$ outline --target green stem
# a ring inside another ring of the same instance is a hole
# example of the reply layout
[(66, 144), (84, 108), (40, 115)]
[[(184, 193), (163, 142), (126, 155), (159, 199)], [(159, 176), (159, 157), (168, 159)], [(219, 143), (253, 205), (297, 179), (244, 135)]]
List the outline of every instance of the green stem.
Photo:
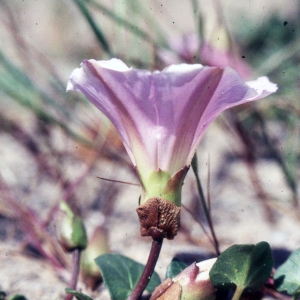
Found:
[(197, 157), (195, 153), (191, 165), (195, 175), (198, 191), (202, 205), (211, 233), (214, 243), (215, 250), (217, 255), (220, 255), (219, 245), (214, 229), (213, 224), (208, 207), (207, 207), (203, 190), (199, 177), (197, 163)]
[(244, 290), (244, 288), (242, 287), (237, 287), (233, 296), (232, 300), (239, 300)]

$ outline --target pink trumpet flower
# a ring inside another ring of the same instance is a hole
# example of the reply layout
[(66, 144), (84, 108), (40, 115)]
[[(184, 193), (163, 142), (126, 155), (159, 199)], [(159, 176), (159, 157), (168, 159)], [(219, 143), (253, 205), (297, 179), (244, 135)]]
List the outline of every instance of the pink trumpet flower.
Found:
[[(265, 97), (277, 91), (277, 85), (269, 81), (267, 77), (261, 77), (254, 81), (244, 82), (238, 73), (231, 68), (207, 67), (198, 64), (192, 65), (184, 64), (172, 65), (161, 71), (149, 71), (130, 68), (119, 59), (113, 59), (106, 61), (86, 60), (82, 62), (81, 67), (74, 70), (70, 76), (67, 89), (81, 92), (110, 119), (119, 133), (132, 162), (136, 169), (143, 188), (142, 203), (153, 197), (161, 197), (180, 206), (181, 192), (182, 183), (197, 147), (208, 125), (223, 111), (228, 108)], [(180, 178), (172, 181), (181, 170)], [(174, 187), (174, 183), (180, 186)]]

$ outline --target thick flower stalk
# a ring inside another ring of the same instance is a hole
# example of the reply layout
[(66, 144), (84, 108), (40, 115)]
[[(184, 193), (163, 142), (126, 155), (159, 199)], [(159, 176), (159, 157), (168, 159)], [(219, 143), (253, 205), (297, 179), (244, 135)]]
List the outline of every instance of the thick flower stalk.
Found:
[[(276, 91), (278, 87), (269, 81), (267, 77), (261, 77), (254, 81), (245, 83), (236, 71), (230, 68), (204, 67), (198, 64), (194, 65), (183, 64), (170, 66), (161, 71), (149, 71), (130, 68), (118, 58), (107, 61), (86, 60), (82, 62), (81, 67), (74, 70), (71, 75), (68, 83), (67, 90), (80, 91), (109, 118), (119, 132), (125, 147), (136, 170), (142, 186), (141, 206), (137, 209), (141, 222), (141, 235), (152, 235), (151, 232), (164, 231), (167, 238), (173, 238), (176, 233), (179, 222), (179, 212), (181, 200), (181, 189), (185, 176), (197, 147), (208, 125), (225, 109), (262, 98)], [(170, 215), (174, 216), (169, 220)]]

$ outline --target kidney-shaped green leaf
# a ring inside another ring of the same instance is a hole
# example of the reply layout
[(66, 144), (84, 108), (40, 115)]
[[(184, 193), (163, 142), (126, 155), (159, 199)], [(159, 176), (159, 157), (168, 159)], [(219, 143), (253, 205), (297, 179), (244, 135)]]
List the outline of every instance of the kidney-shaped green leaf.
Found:
[[(109, 291), (112, 300), (123, 300), (127, 299), (137, 284), (144, 269), (144, 265), (141, 264), (127, 257), (117, 254), (104, 254), (95, 259), (96, 264), (99, 266), (101, 273), (103, 277), (104, 283)], [(161, 282), (158, 275), (154, 272), (151, 278), (149, 283), (146, 288), (147, 291), (152, 292)]]
[(274, 282), (276, 287), (278, 291), (287, 291), (288, 294), (293, 295), (294, 295), (300, 291), (300, 249), (297, 249), (292, 253), (286, 261), (286, 262), (281, 265), (277, 270), (275, 273), (274, 278)]
[(271, 250), (269, 244), (266, 242), (261, 242), (256, 245), (251, 245), (247, 244), (243, 245), (234, 245), (225, 250), (218, 258), (211, 270), (209, 274), (213, 285), (218, 289), (229, 289), (235, 287), (240, 290), (255, 291), (262, 287), (266, 282), (270, 275), (273, 264), (273, 260)]

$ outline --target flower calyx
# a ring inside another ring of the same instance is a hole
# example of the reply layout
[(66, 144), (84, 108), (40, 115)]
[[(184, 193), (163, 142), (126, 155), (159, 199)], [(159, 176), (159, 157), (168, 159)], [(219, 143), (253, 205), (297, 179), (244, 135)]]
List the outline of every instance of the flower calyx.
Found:
[(169, 201), (173, 203), (177, 206), (181, 206), (181, 192), (184, 180), (189, 169), (189, 166), (185, 166), (179, 170), (171, 176), (168, 172), (160, 169), (151, 173), (147, 178), (143, 178), (137, 170), (137, 172), (140, 179), (143, 191), (141, 198), (141, 202), (142, 204), (146, 202), (151, 198), (160, 197)]

